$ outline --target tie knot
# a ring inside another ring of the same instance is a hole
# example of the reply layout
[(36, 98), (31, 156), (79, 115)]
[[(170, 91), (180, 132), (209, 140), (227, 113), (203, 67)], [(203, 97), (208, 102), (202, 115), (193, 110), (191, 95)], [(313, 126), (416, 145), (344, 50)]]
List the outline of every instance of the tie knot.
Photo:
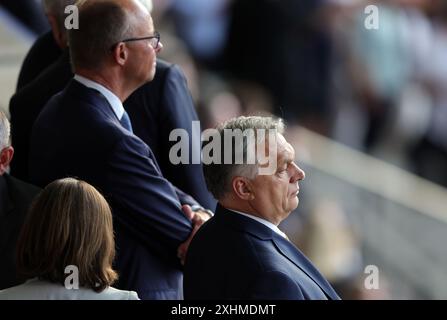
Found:
[(129, 117), (126, 111), (124, 111), (123, 115), (120, 121), (120, 122), (124, 128), (131, 132), (133, 132), (131, 122)]

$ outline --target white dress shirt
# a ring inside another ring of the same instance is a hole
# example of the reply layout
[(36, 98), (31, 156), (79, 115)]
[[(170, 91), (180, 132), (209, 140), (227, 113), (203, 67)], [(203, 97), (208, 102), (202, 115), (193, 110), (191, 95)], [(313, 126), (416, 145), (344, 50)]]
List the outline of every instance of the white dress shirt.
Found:
[(106, 98), (115, 114), (120, 121), (125, 111), (122, 103), (120, 99), (112, 92), (108, 89), (106, 88), (102, 85), (96, 82), (79, 75), (76, 74), (74, 77), (75, 80), (86, 86), (90, 88), (98, 91)]
[(261, 223), (269, 228), (281, 236), (288, 240), (288, 238), (286, 234), (281, 231), (278, 227), (269, 221), (266, 220), (256, 216), (238, 211), (231, 209), (230, 208), (231, 211), (247, 217), (257, 221)]

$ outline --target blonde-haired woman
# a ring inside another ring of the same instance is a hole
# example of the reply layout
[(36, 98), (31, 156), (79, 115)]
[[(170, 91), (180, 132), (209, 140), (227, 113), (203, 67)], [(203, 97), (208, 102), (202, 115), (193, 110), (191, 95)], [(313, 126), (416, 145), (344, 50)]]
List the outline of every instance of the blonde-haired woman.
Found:
[(32, 205), (21, 231), (17, 248), (17, 267), (19, 274), (24, 276), (28, 281), (21, 285), (0, 291), (0, 299), (55, 299), (134, 300), (138, 299), (136, 292), (119, 290), (110, 286), (119, 278), (117, 274), (112, 268), (112, 264), (115, 254), (115, 248), (112, 217), (109, 205), (101, 194), (93, 187), (86, 182), (71, 178), (67, 178), (52, 182), (41, 192)]

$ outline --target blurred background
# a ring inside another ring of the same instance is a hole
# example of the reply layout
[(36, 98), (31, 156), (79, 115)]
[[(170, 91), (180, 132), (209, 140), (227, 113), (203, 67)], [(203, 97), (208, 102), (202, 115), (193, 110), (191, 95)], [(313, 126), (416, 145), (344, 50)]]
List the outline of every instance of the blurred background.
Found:
[[(296, 149), (298, 163), (306, 172), (306, 179), (301, 184), (300, 207), (280, 226), (325, 275), (344, 299), (447, 299), (447, 159), (447, 0), (390, 0), (374, 1), (352, 0), (153, 0), (153, 16), (156, 29), (160, 31), (164, 47), (160, 58), (180, 65), (185, 73), (204, 129), (238, 115), (275, 115), (284, 118), (288, 126), (286, 137)], [(0, 5), (0, 108), (8, 111), (9, 100), (15, 91), (19, 70), (25, 56), (36, 37), (50, 29), (38, 0), (1, 0)], [(370, 4), (378, 8), (378, 29), (368, 29), (364, 25), (369, 16), (364, 10)], [(378, 288), (368, 287), (370, 273), (368, 265), (376, 267), (378, 272)]]

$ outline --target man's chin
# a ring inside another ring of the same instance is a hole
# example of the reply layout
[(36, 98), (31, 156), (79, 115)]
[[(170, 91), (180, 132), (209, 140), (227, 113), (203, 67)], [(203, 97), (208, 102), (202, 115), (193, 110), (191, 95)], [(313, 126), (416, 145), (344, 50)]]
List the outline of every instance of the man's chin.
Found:
[(152, 81), (155, 77), (155, 69), (154, 71), (150, 73), (146, 82), (148, 82)]
[(299, 198), (297, 197), (293, 200), (292, 201), (293, 203), (291, 205), (292, 208), (291, 211), (295, 210), (298, 206), (299, 204)]
[(297, 208), (299, 203), (299, 199), (297, 197), (297, 199), (292, 202), (292, 201), (287, 204), (289, 205), (286, 211), (284, 211), (288, 213), (287, 214), (285, 218), (287, 218), (290, 214), (292, 212)]
[(155, 77), (156, 72), (156, 68), (155, 66), (148, 72), (147, 77), (145, 82), (147, 82), (145, 83), (152, 81)]

